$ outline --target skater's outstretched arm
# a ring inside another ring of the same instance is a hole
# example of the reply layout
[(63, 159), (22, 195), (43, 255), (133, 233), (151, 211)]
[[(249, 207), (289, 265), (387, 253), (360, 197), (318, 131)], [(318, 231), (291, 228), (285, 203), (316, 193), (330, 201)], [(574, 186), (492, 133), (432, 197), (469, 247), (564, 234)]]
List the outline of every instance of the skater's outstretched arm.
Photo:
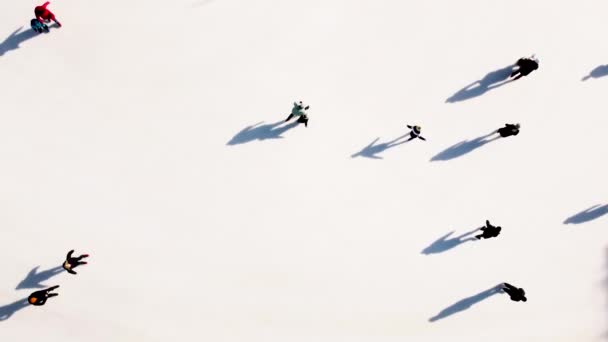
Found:
[(516, 290), (518, 289), (514, 286), (508, 283), (505, 283), (503, 284), (505, 292), (512, 291), (512, 290)]
[(48, 292), (49, 292), (54, 290), (60, 287), (61, 286), (58, 285), (50, 287), (43, 291)]
[(48, 1), (46, 2), (41, 6), (46, 9), (46, 7), (51, 3)]
[(426, 141), (426, 139), (424, 137), (420, 136), (417, 137), (424, 141)]

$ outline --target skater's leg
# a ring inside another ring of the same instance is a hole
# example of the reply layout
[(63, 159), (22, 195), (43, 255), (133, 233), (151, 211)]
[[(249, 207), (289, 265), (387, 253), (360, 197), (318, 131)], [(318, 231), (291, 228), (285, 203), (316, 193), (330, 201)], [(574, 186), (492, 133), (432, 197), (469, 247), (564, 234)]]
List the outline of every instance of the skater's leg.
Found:
[(51, 298), (52, 297), (60, 295), (57, 293), (51, 293), (47, 295), (47, 298)]
[(293, 114), (290, 114), (285, 121), (286, 122), (292, 119), (294, 116)]
[(50, 287), (43, 291), (48, 292), (49, 292), (54, 290), (60, 287), (61, 286), (58, 285)]

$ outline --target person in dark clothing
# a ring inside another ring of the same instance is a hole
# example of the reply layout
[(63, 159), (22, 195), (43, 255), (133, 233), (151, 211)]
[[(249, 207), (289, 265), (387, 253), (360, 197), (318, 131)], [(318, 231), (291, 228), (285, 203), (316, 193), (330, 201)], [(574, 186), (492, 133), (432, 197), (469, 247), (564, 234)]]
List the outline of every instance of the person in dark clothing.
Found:
[(510, 77), (514, 77), (514, 81), (524, 76), (528, 75), (533, 71), (538, 69), (539, 65), (539, 60), (534, 56), (521, 58), (516, 62), (517, 69), (513, 71)]
[(509, 295), (511, 300), (514, 301), (521, 301), (525, 302), (528, 300), (525, 296), (525, 292), (522, 288), (518, 288), (508, 283), (504, 283), (502, 289), (503, 291)]
[(409, 134), (410, 138), (406, 141), (410, 141), (414, 139), (418, 138), (425, 141), (427, 140), (419, 134), (421, 134), (421, 127), (419, 126), (415, 126), (407, 125), (407, 127), (411, 129), (410, 133)]
[(520, 123), (515, 123), (517, 124), (505, 124), (505, 127), (503, 127), (495, 131), (495, 133), (498, 133), (502, 138), (506, 137), (518, 135), (520, 127)]
[(483, 233), (479, 235), (475, 236), (475, 238), (480, 239), (488, 239), (493, 237), (497, 237), (500, 234), (501, 228), (500, 226), (494, 226), (490, 224), (489, 220), (486, 220), (486, 224), (485, 226), (480, 228), (480, 229)]
[(32, 305), (37, 306), (41, 306), (45, 304), (47, 299), (51, 297), (58, 296), (58, 294), (56, 293), (48, 293), (60, 287), (57, 285), (55, 286), (54, 286), (44, 290), (36, 291), (29, 295), (28, 300), (28, 302)]
[(83, 254), (77, 257), (71, 257), (75, 250), (70, 250), (67, 255), (65, 260), (62, 266), (68, 273), (73, 274), (77, 274), (73, 269), (80, 265), (88, 264), (87, 263), (86, 261), (80, 261), (84, 258), (86, 258), (90, 255), (86, 254)]
[(285, 121), (286, 122), (297, 116), (298, 117), (297, 122), (300, 123), (304, 123), (306, 128), (309, 120), (308, 115), (308, 109), (311, 107), (307, 105), (304, 105), (302, 101), (298, 101), (300, 102), (294, 102), (294, 105), (291, 112)]

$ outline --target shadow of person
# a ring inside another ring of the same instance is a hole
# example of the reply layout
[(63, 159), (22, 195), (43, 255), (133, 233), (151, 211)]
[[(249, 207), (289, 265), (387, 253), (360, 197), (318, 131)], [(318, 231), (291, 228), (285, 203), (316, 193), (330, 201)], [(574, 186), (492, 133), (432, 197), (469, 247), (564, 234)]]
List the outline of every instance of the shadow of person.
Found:
[(484, 94), (489, 90), (497, 88), (513, 81), (508, 79), (512, 72), (514, 65), (512, 65), (493, 71), (489, 73), (481, 79), (474, 82), (461, 89), (446, 100), (447, 103), (452, 103), (467, 100)]
[[(24, 25), (16, 30), (3, 41), (0, 45), (0, 56), (3, 56), (6, 52), (18, 49), (20, 46), (20, 44), (26, 41), (39, 35), (41, 35), (31, 29), (27, 28), (23, 31)], [(49, 26), (49, 28), (57, 27), (55, 23)]]
[(254, 125), (248, 126), (235, 135), (226, 145), (235, 145), (247, 143), (256, 140), (281, 139), (283, 138), (282, 134), (298, 125), (298, 123), (294, 122), (281, 126), (285, 121), (280, 121), (275, 123), (262, 125), (263, 121)]
[(424, 249), (422, 250), (421, 254), (425, 254), (425, 255), (441, 253), (453, 248), (459, 245), (468, 241), (478, 241), (473, 237), (466, 238), (475, 232), (479, 230), (479, 228), (477, 228), (459, 236), (448, 239), (449, 236), (455, 232), (453, 231), (448, 233), (440, 238)]
[(384, 159), (376, 154), (378, 154), (383, 152), (389, 149), (405, 143), (410, 140), (401, 140), (409, 136), (409, 134), (406, 134), (395, 139), (389, 142), (377, 144), (376, 143), (379, 139), (378, 137), (368, 145), (358, 152), (352, 155), (351, 154), (351, 158), (355, 158), (360, 156), (362, 157), (374, 159)]
[(460, 312), (468, 309), (472, 306), (498, 293), (502, 293), (501, 289), (501, 285), (497, 285), (487, 290), (481, 292), (477, 294), (470, 297), (465, 298), (455, 303), (444, 309), (436, 315), (430, 318), (429, 317), (429, 322), (434, 322)]
[(16, 312), (28, 306), (29, 305), (26, 297), (22, 299), (17, 301), (11, 304), (10, 304), (0, 307), (0, 321), (3, 321), (8, 319)]
[(585, 81), (589, 79), (590, 78), (600, 78), (608, 75), (608, 65), (600, 65), (594, 69), (586, 76), (581, 79), (581, 81)]
[(17, 285), (16, 290), (25, 289), (45, 288), (49, 286), (41, 284), (43, 282), (64, 271), (63, 267), (59, 266), (37, 273), (40, 266), (36, 266), (31, 270), (21, 282)]
[(601, 205), (596, 205), (589, 208), (566, 219), (563, 223), (566, 224), (579, 224), (594, 220), (608, 213), (608, 205), (599, 206)]
[(442, 151), (433, 157), (432, 157), (430, 161), (445, 161), (460, 157), (474, 150), (500, 138), (500, 136), (495, 136), (497, 137), (490, 139), (486, 139), (496, 133), (493, 132), (469, 141), (466, 140), (458, 143)]

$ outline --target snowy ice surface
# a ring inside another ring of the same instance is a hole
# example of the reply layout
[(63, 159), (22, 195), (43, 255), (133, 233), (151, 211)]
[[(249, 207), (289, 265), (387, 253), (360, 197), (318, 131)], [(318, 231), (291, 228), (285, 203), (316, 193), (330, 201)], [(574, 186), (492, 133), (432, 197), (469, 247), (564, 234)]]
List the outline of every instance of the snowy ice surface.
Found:
[[(35, 2), (4, 0), (0, 12), (0, 239), (0, 342), (269, 341), (493, 341), (603, 342), (608, 335), (606, 150), (608, 71), (606, 1), (452, 0), (422, 1), (386, 0), (169, 0), (52, 1), (50, 6), (64, 26), (38, 36), (28, 30)], [(540, 59), (540, 69), (519, 81), (500, 84), (505, 67), (534, 52)], [(504, 228), (499, 238), (479, 242), (454, 240), (488, 220)], [(54, 270), (71, 248), (91, 254), (88, 265), (80, 267), (76, 276)], [(57, 285), (59, 295), (42, 307), (23, 307), (21, 300), (38, 286)], [(280, 124), (298, 99), (311, 105), (309, 127)], [(518, 304), (488, 290), (503, 280), (526, 289), (528, 302)], [(484, 143), (478, 139), (508, 122), (522, 124), (520, 135)], [(419, 124), (427, 141), (393, 142), (407, 132), (406, 124)]]

